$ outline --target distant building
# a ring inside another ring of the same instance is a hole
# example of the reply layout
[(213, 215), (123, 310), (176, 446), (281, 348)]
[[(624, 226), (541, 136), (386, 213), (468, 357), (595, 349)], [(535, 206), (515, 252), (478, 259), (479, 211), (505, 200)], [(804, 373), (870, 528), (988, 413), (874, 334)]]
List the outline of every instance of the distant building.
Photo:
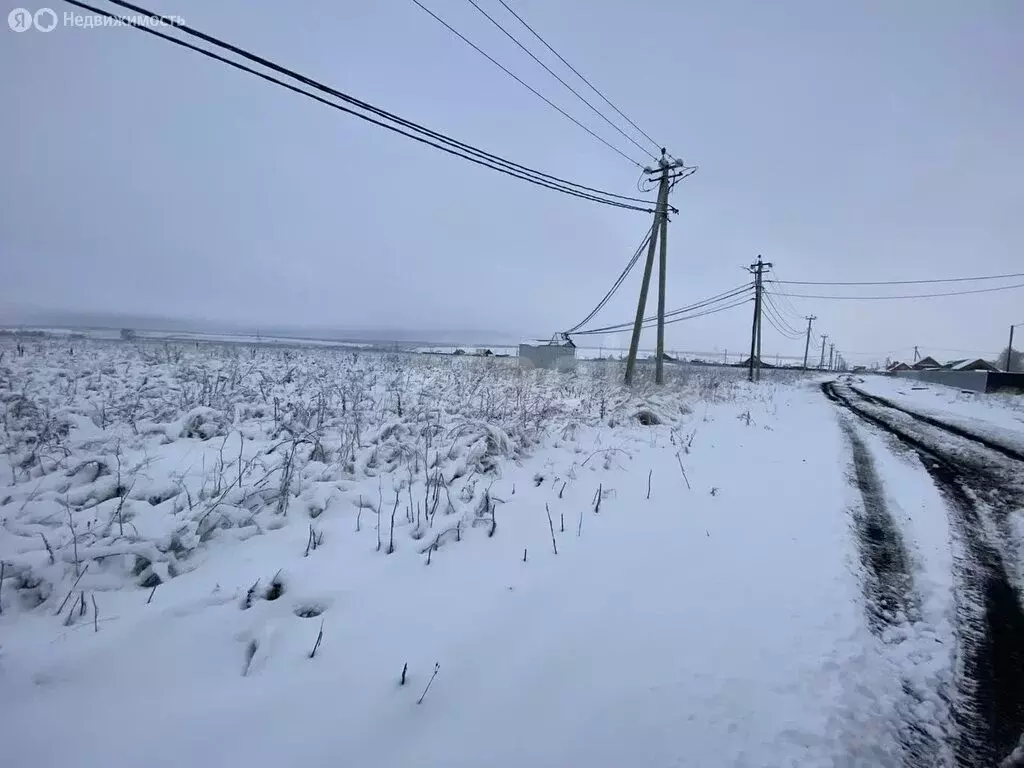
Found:
[(926, 356), (914, 363), (911, 367), (915, 370), (920, 370), (941, 369), (943, 366), (936, 360), (930, 356)]
[(977, 359), (964, 359), (948, 361), (943, 367), (950, 370), (959, 371), (979, 371), (998, 372), (999, 370), (994, 364), (979, 358)]
[(891, 374), (900, 371), (907, 371), (912, 370), (911, 366), (904, 362), (900, 361), (894, 361), (887, 367), (886, 371)]
[(135, 338), (135, 333), (132, 329), (124, 328), (120, 330), (120, 338), (127, 341)]
[(570, 370), (576, 366), (576, 346), (567, 336), (560, 334), (550, 341), (537, 344), (519, 344), (519, 358), (521, 366), (558, 370)]
[[(763, 369), (776, 369), (778, 366), (759, 360), (755, 356), (754, 361), (755, 365)], [(732, 364), (736, 367), (745, 368), (749, 368), (752, 359), (749, 356), (738, 363)]]

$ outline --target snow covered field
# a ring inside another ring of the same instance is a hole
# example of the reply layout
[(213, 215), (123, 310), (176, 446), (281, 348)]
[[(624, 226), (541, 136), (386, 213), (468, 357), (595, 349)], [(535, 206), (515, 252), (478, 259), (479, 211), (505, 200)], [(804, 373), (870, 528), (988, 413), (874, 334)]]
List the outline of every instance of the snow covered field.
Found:
[[(282, 350), (241, 346), (78, 341), (31, 343), (23, 358), (3, 341), (0, 374), (4, 461), (0, 463), (0, 741), (4, 766), (567, 766), (991, 765), (1009, 754), (1020, 698), (988, 680), (989, 666), (1016, 682), (1013, 652), (965, 642), (969, 632), (987, 637), (971, 567), (982, 545), (958, 528), (954, 493), (892, 435), (841, 405), (848, 390), (821, 391), (822, 378), (779, 373), (751, 386), (740, 371), (669, 368), (669, 386), (622, 389), (619, 363), (582, 363), (573, 375), (519, 370), (515, 360), (379, 354), (318, 348)], [(1013, 533), (1021, 507), (1013, 479), (1000, 476), (1004, 517), (989, 521), (995, 500), (977, 501), (984, 525)], [(1020, 572), (1012, 540), (998, 548), (1011, 601), (1019, 602)], [(975, 711), (990, 700), (1004, 727)]]

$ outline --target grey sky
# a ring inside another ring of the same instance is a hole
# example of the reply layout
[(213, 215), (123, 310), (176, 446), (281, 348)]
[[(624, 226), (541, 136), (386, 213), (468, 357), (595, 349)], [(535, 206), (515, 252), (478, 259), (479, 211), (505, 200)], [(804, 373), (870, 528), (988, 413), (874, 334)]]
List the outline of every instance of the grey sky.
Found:
[[(548, 333), (574, 324), (601, 297), (643, 235), (648, 216), (568, 198), (471, 166), (131, 29), (57, 29), (50, 33), (0, 31), (0, 57), (4, 180), (0, 188), (0, 301), (4, 306), (133, 312), (241, 323), (355, 327), (485, 328), (516, 333)], [(761, 252), (789, 280), (886, 280), (1024, 271), (1024, 150), (1024, 5), (1015, 0), (706, 2), (578, 0), (509, 2), (649, 134), (701, 171), (676, 188), (673, 201), (682, 211), (670, 227), (669, 307), (687, 304), (745, 282), (744, 266)], [(528, 165), (625, 195), (635, 190), (636, 171), (453, 37), (408, 0), (281, 3), (167, 0), (158, 9), (405, 116)], [(912, 302), (830, 302), (792, 299), (848, 352), (880, 353), (917, 344), (995, 354), (1004, 344), (1008, 324), (1024, 321), (1024, 290)], [(462, 0), (424, 1), (544, 93), (613, 141), (617, 137)], [(739, 350), (750, 330), (747, 307), (669, 327), (670, 348)], [(639, 270), (596, 322), (627, 320), (634, 312)], [(785, 341), (766, 326), (765, 353), (802, 354), (802, 343)]]

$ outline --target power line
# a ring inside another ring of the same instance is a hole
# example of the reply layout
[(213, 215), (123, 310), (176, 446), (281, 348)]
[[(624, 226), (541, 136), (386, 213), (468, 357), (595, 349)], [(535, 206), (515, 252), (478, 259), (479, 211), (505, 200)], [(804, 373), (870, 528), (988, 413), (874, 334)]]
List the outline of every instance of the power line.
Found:
[[(743, 299), (720, 307), (713, 307), (700, 312), (680, 316), (665, 320), (665, 325), (681, 322), (717, 313), (738, 307), (750, 302), (750, 298)], [(627, 324), (625, 328), (619, 327), (605, 329), (601, 328), (587, 331), (580, 331), (575, 334), (576, 336), (585, 335), (605, 335), (613, 333), (617, 333), (628, 328), (632, 324)], [(645, 322), (642, 327), (646, 329), (654, 326), (653, 322), (649, 324)], [(657, 317), (652, 317), (650, 321), (656, 321)]]
[(542, 61), (528, 48), (499, 22), (495, 19), (474, 0), (467, 0), (470, 4), (494, 25), (521, 49), (560, 83), (586, 105), (596, 114), (641, 151), (657, 162), (657, 156), (641, 145), (633, 138), (607, 117), (590, 102)]
[(796, 329), (787, 321), (773, 301), (770, 294), (767, 290), (763, 290), (763, 297), (766, 303), (766, 309), (770, 314), (774, 314), (775, 318), (780, 325), (784, 326), (788, 330), (784, 331), (777, 327), (776, 329), (785, 335), (793, 335), (794, 338), (804, 336), (803, 332)]
[(899, 280), (893, 281), (855, 281), (843, 282), (811, 281), (799, 281), (775, 280), (771, 281), (781, 284), (798, 285), (846, 286), (908, 285), (913, 284), (952, 283), (1004, 279), (1024, 277), (1024, 273), (1012, 273), (1008, 274), (937, 279)]
[(530, 183), (577, 197), (612, 206), (649, 212), (653, 209), (630, 205), (605, 198), (651, 204), (641, 198), (634, 198), (593, 188), (533, 169), (452, 138), (332, 88), (248, 51), (143, 8), (121, 0), (109, 0), (113, 4), (130, 10), (150, 18), (160, 18), (165, 25), (175, 27), (186, 34), (197, 38), (294, 79), (310, 87), (420, 134), (416, 135), (325, 99), (289, 83), (149, 26), (143, 25), (127, 17), (121, 17), (79, 0), (65, 0), (68, 4), (111, 19), (117, 19), (125, 24), (282, 87), (370, 123), (470, 162)]
[(771, 311), (767, 310), (767, 305), (766, 307), (765, 316), (771, 326), (785, 338), (791, 340), (796, 340), (802, 338), (803, 334), (795, 334), (787, 332), (783, 328), (774, 317)]
[(611, 288), (592, 311), (581, 321), (565, 332), (567, 334), (575, 332), (593, 319), (607, 303), (618, 289), (635, 266), (654, 233), (654, 225), (648, 230), (643, 240), (636, 250), (632, 257), (618, 277)]
[(490, 61), (496, 66), (551, 107), (603, 144), (625, 159), (638, 167), (643, 169), (643, 165), (616, 147), (593, 131), (524, 81), (449, 24), (443, 19), (424, 5), (418, 0), (411, 1), (457, 37)]
[(543, 37), (503, 0), (499, 0), (502, 6), (510, 13), (568, 68), (599, 96), (608, 105), (652, 144), (656, 149), (662, 146), (655, 141), (634, 122), (628, 117), (600, 91), (551, 46)]
[[(710, 307), (721, 302), (728, 301), (746, 293), (751, 289), (752, 282), (744, 285), (705, 299), (690, 305), (675, 309), (664, 314), (666, 318), (677, 317), (691, 312)], [(633, 326), (634, 322), (624, 322), (584, 331), (577, 331), (575, 335), (582, 335), (594, 333), (609, 333), (625, 330)], [(652, 315), (642, 319), (643, 327), (652, 327), (648, 324), (657, 320), (657, 315)]]
[(878, 296), (846, 296), (824, 295), (812, 295), (785, 293), (777, 293), (776, 295), (801, 298), (836, 300), (877, 300), (900, 299), (912, 299), (976, 294), (1023, 288), (1024, 283), (1012, 285), (970, 290), (939, 293), (908, 295)]
[[(779, 300), (779, 304), (778, 308), (782, 310), (789, 316), (802, 322), (807, 317), (797, 310), (792, 302), (786, 296), (779, 294), (774, 294)], [(771, 282), (778, 283), (778, 269), (773, 269), (776, 277), (768, 280), (767, 282)]]
[[(803, 333), (791, 328), (777, 312), (771, 304), (769, 299), (764, 305), (763, 308), (770, 324), (782, 335), (789, 339), (795, 340), (803, 337)], [(763, 297), (767, 300), (767, 292), (763, 292)]]

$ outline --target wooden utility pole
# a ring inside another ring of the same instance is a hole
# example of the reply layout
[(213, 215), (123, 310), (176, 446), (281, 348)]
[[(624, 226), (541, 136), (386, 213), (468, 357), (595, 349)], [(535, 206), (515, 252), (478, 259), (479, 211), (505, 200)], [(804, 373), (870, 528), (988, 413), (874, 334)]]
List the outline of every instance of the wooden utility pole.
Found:
[(811, 325), (813, 320), (817, 319), (816, 316), (805, 316), (808, 323), (807, 328), (805, 347), (805, 351), (803, 363), (803, 370), (806, 371), (808, 367), (808, 361), (809, 347), (811, 332)]
[[(656, 349), (656, 372), (655, 376), (656, 384), (664, 384), (664, 370), (663, 365), (666, 286), (667, 258), (667, 235), (668, 213), (667, 208), (662, 211), (660, 237), (658, 310)], [(667, 207), (668, 194), (666, 189), (664, 202)], [(668, 181), (663, 179), (662, 184), (667, 185)], [(667, 172), (662, 176), (668, 176)]]
[(915, 345), (914, 348), (914, 360), (915, 364), (920, 358), (919, 349), (919, 347)]
[(664, 383), (663, 363), (664, 349), (664, 324), (667, 252), (668, 195), (671, 184), (679, 175), (673, 176), (672, 171), (685, 167), (681, 160), (668, 161), (663, 148), (658, 170), (644, 169), (649, 173), (659, 172), (659, 190), (640, 293), (625, 371), (625, 382), (628, 386), (633, 382), (639, 343), (654, 262), (655, 251), (660, 232), (661, 244), (659, 263), (659, 284), (656, 361), (656, 380), (658, 384)]
[(1007, 372), (1013, 372), (1013, 341), (1015, 325), (1011, 325), (1010, 329), (1005, 368)]
[(828, 370), (831, 371), (833, 370), (834, 347), (835, 347), (834, 343), (830, 343)]
[(773, 265), (769, 262), (763, 262), (760, 254), (755, 262), (748, 269), (755, 277), (755, 292), (754, 311), (752, 325), (751, 350), (749, 362), (748, 381), (760, 381), (761, 359), (761, 319), (762, 297), (762, 276), (764, 271)]
[(824, 334), (820, 336), (822, 341), (821, 346), (821, 355), (819, 363), (818, 370), (822, 370), (824, 367), (824, 358), (825, 346), (828, 336)]

